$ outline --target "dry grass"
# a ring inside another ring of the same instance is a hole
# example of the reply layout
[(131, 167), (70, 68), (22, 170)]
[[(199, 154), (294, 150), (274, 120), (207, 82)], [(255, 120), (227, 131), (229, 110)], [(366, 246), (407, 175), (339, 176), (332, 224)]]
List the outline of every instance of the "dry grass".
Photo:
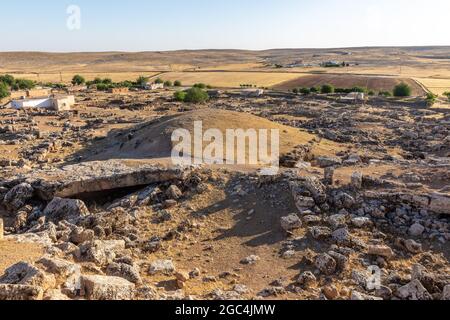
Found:
[(35, 244), (25, 243), (19, 243), (7, 241), (0, 241), (0, 275), (2, 275), (5, 269), (16, 263), (23, 261), (29, 262), (33, 262), (39, 258), (40, 258), (43, 253), (43, 251), (41, 247)]
[(255, 85), (259, 87), (270, 87), (283, 82), (298, 78), (299, 74), (285, 73), (261, 72), (182, 72), (172, 72), (161, 75), (164, 80), (180, 80), (185, 85), (192, 85), (196, 83), (205, 83), (217, 87), (240, 87), (241, 84), (248, 84)]
[(414, 80), (416, 80), (422, 84), (435, 94), (441, 95), (445, 92), (450, 92), (450, 78), (448, 79), (439, 79), (421, 78), (417, 78)]

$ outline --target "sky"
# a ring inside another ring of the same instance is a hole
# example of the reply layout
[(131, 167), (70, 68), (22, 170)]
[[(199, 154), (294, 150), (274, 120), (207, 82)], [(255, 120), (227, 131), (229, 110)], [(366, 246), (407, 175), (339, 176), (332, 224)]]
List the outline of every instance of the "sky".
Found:
[(258, 50), (278, 48), (329, 48), (371, 46), (399, 46), (450, 45), (450, 0), (228, 0), (39, 0), (23, 0), (19, 1), (1, 0), (0, 13), (1, 28), (0, 51), (90, 52), (95, 51), (157, 51), (191, 49), (245, 49)]

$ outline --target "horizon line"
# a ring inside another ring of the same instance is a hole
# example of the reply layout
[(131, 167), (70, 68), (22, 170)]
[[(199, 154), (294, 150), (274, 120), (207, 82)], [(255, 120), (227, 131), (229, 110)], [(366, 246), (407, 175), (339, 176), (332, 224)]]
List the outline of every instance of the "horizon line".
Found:
[(338, 47), (295, 47), (279, 48), (257, 49), (224, 48), (192, 49), (184, 49), (162, 50), (141, 50), (137, 51), (115, 50), (84, 51), (60, 51), (28, 50), (0, 50), (0, 53), (48, 53), (59, 54), (82, 53), (88, 54), (91, 53), (151, 53), (166, 52), (164, 53), (189, 51), (193, 52), (198, 51), (234, 51), (255, 52), (259, 52), (283, 50), (330, 50), (369, 49), (406, 48), (450, 48), (450, 45), (403, 45), (395, 46), (390, 45), (386, 46), (360, 46)]

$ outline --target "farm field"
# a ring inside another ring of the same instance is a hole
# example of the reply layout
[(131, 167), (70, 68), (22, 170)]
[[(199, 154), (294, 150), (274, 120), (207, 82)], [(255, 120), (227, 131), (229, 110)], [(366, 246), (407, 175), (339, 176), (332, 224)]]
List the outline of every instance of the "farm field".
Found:
[(271, 87), (286, 81), (292, 80), (298, 78), (300, 74), (290, 73), (266, 72), (173, 72), (160, 75), (165, 80), (180, 80), (185, 85), (192, 85), (201, 82), (217, 87), (240, 87), (241, 84), (248, 84), (255, 85), (259, 87)]
[(343, 88), (351, 88), (356, 86), (365, 87), (371, 90), (378, 91), (390, 91), (399, 83), (404, 82), (411, 86), (413, 90), (413, 95), (422, 95), (426, 92), (416, 83), (410, 79), (385, 77), (347, 75), (329, 74), (323, 74), (321, 75), (305, 75), (298, 78), (275, 86), (276, 89), (289, 90), (301, 87), (305, 87), (309, 88), (315, 86), (320, 86), (326, 84), (330, 84), (336, 87)]
[(441, 79), (421, 78), (417, 78), (414, 80), (416, 80), (422, 84), (435, 94), (441, 95), (445, 92), (450, 92), (450, 78), (448, 79)]

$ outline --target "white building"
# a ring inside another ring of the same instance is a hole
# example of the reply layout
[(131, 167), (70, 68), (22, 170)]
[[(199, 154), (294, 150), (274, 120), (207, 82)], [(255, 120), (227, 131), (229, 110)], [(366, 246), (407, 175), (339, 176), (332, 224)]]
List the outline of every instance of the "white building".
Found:
[(59, 111), (63, 111), (70, 110), (75, 103), (75, 99), (73, 95), (67, 96), (59, 96), (45, 97), (29, 99), (20, 99), (11, 101), (11, 107), (15, 109), (38, 108), (42, 108), (54, 110)]
[(243, 95), (247, 97), (259, 97), (261, 96), (266, 92), (262, 89), (247, 89), (242, 91), (242, 95)]
[(164, 84), (162, 83), (148, 83), (145, 85), (145, 89), (148, 90), (153, 90), (162, 89), (164, 88)]

